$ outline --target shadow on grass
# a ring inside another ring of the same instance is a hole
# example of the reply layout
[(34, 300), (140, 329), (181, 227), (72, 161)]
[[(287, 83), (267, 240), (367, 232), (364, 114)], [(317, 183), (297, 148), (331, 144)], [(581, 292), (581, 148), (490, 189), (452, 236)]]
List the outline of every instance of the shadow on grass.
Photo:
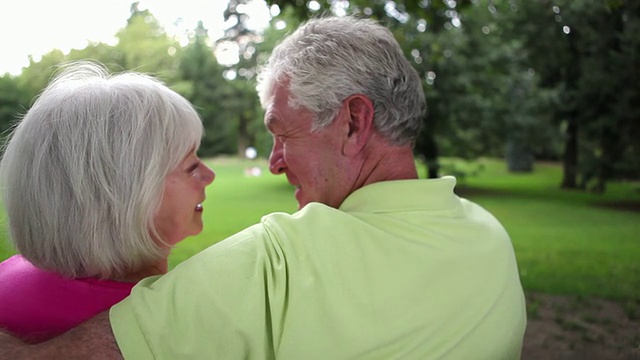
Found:
[(615, 210), (634, 212), (640, 213), (640, 201), (635, 201), (629, 200), (627, 201), (606, 201), (594, 203), (594, 205)]

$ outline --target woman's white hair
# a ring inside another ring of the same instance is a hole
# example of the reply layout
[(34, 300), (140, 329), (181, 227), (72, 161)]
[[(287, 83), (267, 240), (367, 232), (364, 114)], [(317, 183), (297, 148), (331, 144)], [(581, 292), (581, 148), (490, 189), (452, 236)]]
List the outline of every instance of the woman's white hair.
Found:
[(12, 243), (20, 253), (38, 267), (72, 277), (118, 278), (167, 256), (167, 246), (158, 236), (153, 219), (162, 199), (165, 176), (183, 160), (187, 153), (198, 149), (203, 131), (202, 123), (197, 113), (188, 101), (156, 79), (146, 75), (132, 72), (110, 75), (102, 65), (89, 62), (80, 62), (66, 65), (43, 91), (30, 109), (13, 130), (0, 164), (0, 172)]
[(372, 20), (345, 16), (318, 18), (310, 20), (276, 46), (266, 64), (260, 71), (257, 88), (262, 106), (266, 108), (270, 102), (275, 85), (282, 85), (288, 81), (290, 94), (289, 105), (293, 108), (305, 108), (316, 114), (314, 130), (328, 125), (332, 122), (343, 100), (352, 94), (364, 94), (370, 98), (374, 106), (374, 125), (378, 132), (396, 145), (413, 144), (421, 129), (426, 103), (419, 75), (404, 56), (401, 47), (388, 29)]

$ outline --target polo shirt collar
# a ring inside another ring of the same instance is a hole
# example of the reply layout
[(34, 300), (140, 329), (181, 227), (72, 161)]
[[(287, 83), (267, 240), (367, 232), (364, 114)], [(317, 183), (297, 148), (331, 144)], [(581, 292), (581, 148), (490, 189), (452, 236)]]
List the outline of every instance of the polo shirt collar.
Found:
[(385, 181), (367, 185), (355, 191), (345, 199), (339, 209), (345, 212), (365, 212), (376, 213), (383, 212), (439, 210), (450, 208), (459, 204), (459, 198), (454, 194), (453, 190), (456, 184), (456, 179), (452, 176), (446, 176), (436, 179), (418, 179)]

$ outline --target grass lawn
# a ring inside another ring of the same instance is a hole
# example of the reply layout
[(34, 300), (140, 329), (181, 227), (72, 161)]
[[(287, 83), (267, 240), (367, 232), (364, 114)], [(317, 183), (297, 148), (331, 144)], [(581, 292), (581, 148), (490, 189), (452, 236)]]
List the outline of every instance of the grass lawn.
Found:
[[(525, 290), (551, 294), (601, 297), (610, 299), (640, 301), (640, 183), (612, 183), (605, 195), (559, 190), (561, 168), (556, 164), (537, 163), (533, 174), (508, 174), (502, 161), (483, 159), (471, 164), (446, 158), (443, 162), (443, 172), (455, 173), (462, 168), (472, 169), (481, 168), (475, 176), (459, 177), (459, 193), (490, 210), (504, 225), (512, 238)], [(216, 179), (208, 189), (204, 207), (205, 229), (200, 235), (187, 239), (179, 244), (170, 257), (170, 267), (174, 266), (204, 248), (258, 221), (262, 215), (275, 211), (294, 212), (297, 208), (292, 189), (284, 176), (269, 175), (265, 162), (229, 159), (213, 159), (208, 162), (216, 173)], [(245, 168), (255, 165), (261, 166), (264, 176), (257, 177), (245, 176)], [(0, 261), (14, 253), (11, 248), (3, 244), (0, 248)]]
[[(533, 173), (509, 173), (502, 161), (482, 159), (472, 165), (466, 164), (467, 168), (481, 167), (476, 176), (468, 176), (459, 181), (459, 193), (480, 204), (494, 214), (503, 224), (511, 236), (517, 257), (524, 290), (560, 295), (595, 296), (618, 300), (640, 300), (640, 183), (611, 183), (606, 193), (601, 195), (580, 191), (560, 190), (561, 168), (558, 164), (537, 163)], [(451, 168), (452, 160), (447, 160), (443, 168)], [(457, 168), (464, 167), (465, 163), (457, 162)]]

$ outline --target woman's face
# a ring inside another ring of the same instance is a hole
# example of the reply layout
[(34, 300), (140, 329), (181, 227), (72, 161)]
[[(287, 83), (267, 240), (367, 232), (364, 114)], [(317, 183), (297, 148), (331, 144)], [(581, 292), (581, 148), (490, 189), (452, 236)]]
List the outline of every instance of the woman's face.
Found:
[(154, 224), (163, 241), (172, 246), (186, 237), (195, 235), (201, 232), (203, 227), (202, 218), (203, 208), (202, 204), (205, 199), (205, 189), (215, 178), (214, 172), (199, 159), (194, 151), (186, 156), (176, 169), (170, 172), (166, 177), (162, 201), (154, 219)]

